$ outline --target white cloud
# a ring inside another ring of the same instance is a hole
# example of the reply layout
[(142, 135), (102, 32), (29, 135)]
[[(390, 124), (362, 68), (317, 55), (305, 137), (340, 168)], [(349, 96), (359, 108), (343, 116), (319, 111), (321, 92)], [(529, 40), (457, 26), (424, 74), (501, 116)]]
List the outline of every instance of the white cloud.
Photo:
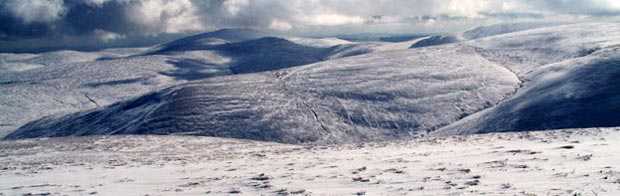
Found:
[(131, 5), (128, 12), (131, 17), (130, 20), (147, 28), (145, 34), (156, 34), (161, 32), (166, 33), (178, 33), (201, 30), (206, 28), (200, 19), (198, 8), (195, 7), (190, 0), (149, 0), (147, 1), (141, 1), (135, 5)]
[(305, 16), (300, 16), (296, 18), (301, 22), (311, 25), (328, 26), (346, 25), (355, 24), (363, 24), (366, 20), (363, 18), (359, 16), (349, 16), (337, 14), (319, 14), (315, 15)]
[(102, 41), (105, 42), (107, 42), (118, 39), (123, 39), (127, 36), (119, 34), (110, 32), (104, 30), (98, 29), (97, 29), (93, 31), (93, 34)]
[(238, 14), (239, 11), (245, 8), (250, 4), (249, 0), (226, 0), (223, 4), (223, 6), (229, 14), (234, 16)]
[(610, 9), (619, 10), (620, 10), (620, 1), (616, 0), (607, 0), (606, 3)]
[(425, 22), (424, 24), (428, 26), (430, 26), (434, 25), (437, 21), (436, 19), (430, 19), (426, 21)]
[(110, 1), (112, 0), (84, 0), (85, 3), (90, 5), (93, 6), (101, 6), (105, 3)]
[(273, 19), (269, 27), (269, 29), (280, 30), (282, 31), (289, 30), (292, 28), (292, 25), (289, 23), (288, 22), (276, 19)]
[(39, 22), (50, 22), (58, 20), (66, 11), (63, 0), (5, 0), (8, 5), (9, 10), (13, 15), (22, 20), (26, 23)]

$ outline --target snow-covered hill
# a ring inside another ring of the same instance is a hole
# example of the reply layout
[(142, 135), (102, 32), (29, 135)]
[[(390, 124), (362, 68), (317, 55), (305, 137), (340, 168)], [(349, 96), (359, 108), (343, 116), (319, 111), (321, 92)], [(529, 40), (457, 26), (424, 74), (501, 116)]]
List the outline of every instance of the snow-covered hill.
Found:
[[(136, 52), (132, 55), (46, 66), (23, 71), (2, 72), (0, 90), (7, 92), (2, 106), (5, 122), (3, 126), (14, 129), (27, 123), (6, 138), (116, 134), (188, 134), (252, 139), (295, 143), (302, 142), (332, 143), (411, 138), (439, 129), (435, 134), (447, 135), (501, 131), (523, 131), (553, 128), (619, 126), (620, 122), (614, 112), (617, 108), (616, 70), (620, 45), (620, 23), (585, 23), (581, 24), (542, 24), (498, 25), (479, 28), (461, 34), (456, 43), (408, 49), (410, 45), (424, 42), (425, 38), (399, 43), (372, 42), (333, 44), (338, 41), (267, 37), (235, 39), (204, 34), (161, 45), (154, 48)], [(7, 59), (17, 62), (31, 58), (6, 55)]]
[(518, 74), (524, 80), (524, 86), (518, 90), (514, 96), (506, 100), (497, 106), (466, 118), (442, 129), (439, 133), (450, 135), (455, 134), (506, 131), (520, 131), (565, 128), (620, 126), (620, 122), (618, 114), (620, 103), (620, 87), (618, 87), (620, 72), (620, 24), (575, 24), (520, 32), (468, 42), (467, 44), (476, 47), (486, 58), (504, 65)]
[(477, 48), (479, 52), (489, 60), (499, 63), (512, 70), (521, 77), (525, 77), (529, 71), (530, 72), (541, 66), (559, 62), (575, 58), (588, 56), (599, 50), (607, 48), (617, 48), (620, 44), (620, 23), (582, 23), (578, 24), (574, 24), (527, 30), (469, 41), (466, 45)]
[(61, 115), (78, 111), (100, 107), (122, 100), (132, 98), (151, 91), (159, 89), (178, 82), (173, 78), (164, 75), (164, 73), (176, 71), (175, 66), (167, 62), (169, 58), (159, 57), (146, 57), (124, 58), (100, 61), (92, 59), (113, 55), (101, 55), (101, 53), (90, 53), (78, 54), (72, 51), (69, 55), (76, 59), (86, 59), (76, 61), (60, 63), (51, 63), (47, 60), (51, 54), (47, 53), (32, 55), (37, 57), (8, 63), (1, 65), (21, 67), (25, 60), (38, 66), (28, 70), (10, 71), (0, 71), (0, 135), (4, 135), (9, 132), (30, 121), (49, 115)]
[(233, 57), (234, 61), (230, 66), (233, 73), (253, 73), (280, 69), (302, 65), (309, 64), (320, 61), (325, 60), (328, 55), (328, 49), (311, 47), (300, 45), (282, 38), (270, 37), (263, 38), (249, 41), (223, 45), (216, 48), (217, 51)]
[(306, 46), (324, 48), (340, 45), (351, 44), (356, 44), (353, 42), (349, 41), (331, 37), (332, 38), (322, 38), (318, 39), (314, 38), (292, 37), (286, 37), (286, 39), (295, 43)]
[(183, 38), (166, 43), (153, 47), (149, 53), (183, 52), (193, 50), (201, 50), (209, 48), (212, 46), (217, 45), (245, 41), (256, 39), (268, 36), (269, 34), (267, 33), (250, 29), (224, 29), (216, 31), (200, 34)]
[[(300, 142), (345, 142), (407, 138), (441, 127), (497, 103), (514, 91), (519, 82), (516, 76), (506, 69), (483, 58), (472, 50), (467, 51), (457, 47), (443, 47), (414, 50), (399, 50), (328, 61), (280, 71), (219, 77), (212, 78), (189, 84), (178, 86), (95, 111), (84, 112), (58, 118), (52, 117), (29, 123), (7, 137), (12, 138), (81, 135), (122, 134), (190, 134), (242, 138), (295, 143)], [(460, 63), (450, 59), (461, 59)]]
[(469, 117), (443, 128), (439, 133), (448, 135), (468, 133), (478, 133), (508, 131), (523, 131), (547, 129), (591, 127), (611, 127), (620, 125), (620, 100), (620, 56), (620, 47), (614, 51), (603, 52), (595, 55), (546, 66), (528, 74), (528, 82), (512, 97), (497, 106)]
[(531, 29), (546, 27), (561, 25), (563, 23), (509, 23), (507, 24), (500, 24), (485, 26), (477, 27), (461, 33), (457, 33), (440, 35), (430, 36), (412, 44), (410, 48), (413, 48), (432, 46), (455, 43), (487, 37), (488, 37)]
[[(36, 54), (0, 54), (0, 138), (26, 123), (50, 115), (62, 115), (105, 106), (121, 101), (125, 101), (150, 92), (191, 81), (218, 76), (278, 69), (312, 63), (318, 61), (393, 49), (402, 48), (402, 45), (383, 43), (358, 43), (342, 42), (332, 39), (288, 38), (261, 38), (268, 34), (262, 32), (243, 29), (228, 29), (181, 39), (149, 48), (123, 49), (113, 49), (96, 52), (61, 51)], [(286, 39), (293, 40), (300, 43), (291, 42)], [(329, 45), (341, 43), (346, 45)]]

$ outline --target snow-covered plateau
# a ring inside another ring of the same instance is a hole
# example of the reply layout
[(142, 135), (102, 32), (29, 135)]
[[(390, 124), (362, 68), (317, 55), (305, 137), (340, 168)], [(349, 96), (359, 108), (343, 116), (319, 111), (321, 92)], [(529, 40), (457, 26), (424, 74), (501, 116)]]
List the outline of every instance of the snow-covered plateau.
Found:
[(0, 195), (225, 195), (592, 195), (620, 195), (620, 159), (618, 155), (620, 130), (616, 128), (592, 128), (533, 132), (499, 133), (430, 138), (405, 141), (376, 142), (338, 145), (297, 145), (222, 138), (181, 136), (149, 136), (139, 135), (36, 139), (0, 141)]

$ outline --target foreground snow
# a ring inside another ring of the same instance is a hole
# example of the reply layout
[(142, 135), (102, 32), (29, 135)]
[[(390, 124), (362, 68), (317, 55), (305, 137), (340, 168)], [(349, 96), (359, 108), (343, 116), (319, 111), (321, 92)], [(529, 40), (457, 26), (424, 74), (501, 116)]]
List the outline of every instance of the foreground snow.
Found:
[(0, 142), (0, 195), (38, 194), (67, 195), (84, 195), (88, 194), (119, 195), (228, 195), (235, 193), (246, 195), (306, 194), (313, 195), (441, 195), (456, 194), (477, 195), (481, 194), (496, 195), (504, 194), (513, 195), (615, 195), (620, 194), (620, 156), (617, 152), (620, 136), (619, 128), (564, 130), (540, 132), (506, 133), (430, 138), (422, 140), (355, 144), (335, 146), (304, 146), (218, 138), (178, 136), (108, 136), (73, 138), (34, 139)]

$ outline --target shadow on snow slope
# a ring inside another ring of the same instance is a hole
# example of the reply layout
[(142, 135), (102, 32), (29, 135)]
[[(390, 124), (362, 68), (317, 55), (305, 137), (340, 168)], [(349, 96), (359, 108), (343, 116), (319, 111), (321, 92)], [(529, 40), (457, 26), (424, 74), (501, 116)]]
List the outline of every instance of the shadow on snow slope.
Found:
[[(504, 68), (488, 61), (471, 50), (465, 50), (455, 47), (443, 47), (393, 51), (333, 60), (278, 71), (215, 77), (149, 94), (134, 100), (118, 103), (105, 108), (59, 117), (48, 117), (29, 123), (11, 134), (6, 138), (47, 137), (119, 134), (187, 134), (238, 138), (295, 143), (311, 142), (332, 143), (410, 138), (445, 125), (495, 104), (514, 91), (520, 82), (513, 74)], [(451, 59), (461, 59), (457, 63)]]
[(596, 53), (591, 56), (571, 60), (546, 66), (530, 74), (527, 78), (528, 82), (512, 97), (492, 108), (468, 117), (441, 129), (437, 134), (445, 135), (496, 132), (542, 130), (552, 129), (573, 128), (610, 127), (620, 126), (620, 84), (620, 47)]

